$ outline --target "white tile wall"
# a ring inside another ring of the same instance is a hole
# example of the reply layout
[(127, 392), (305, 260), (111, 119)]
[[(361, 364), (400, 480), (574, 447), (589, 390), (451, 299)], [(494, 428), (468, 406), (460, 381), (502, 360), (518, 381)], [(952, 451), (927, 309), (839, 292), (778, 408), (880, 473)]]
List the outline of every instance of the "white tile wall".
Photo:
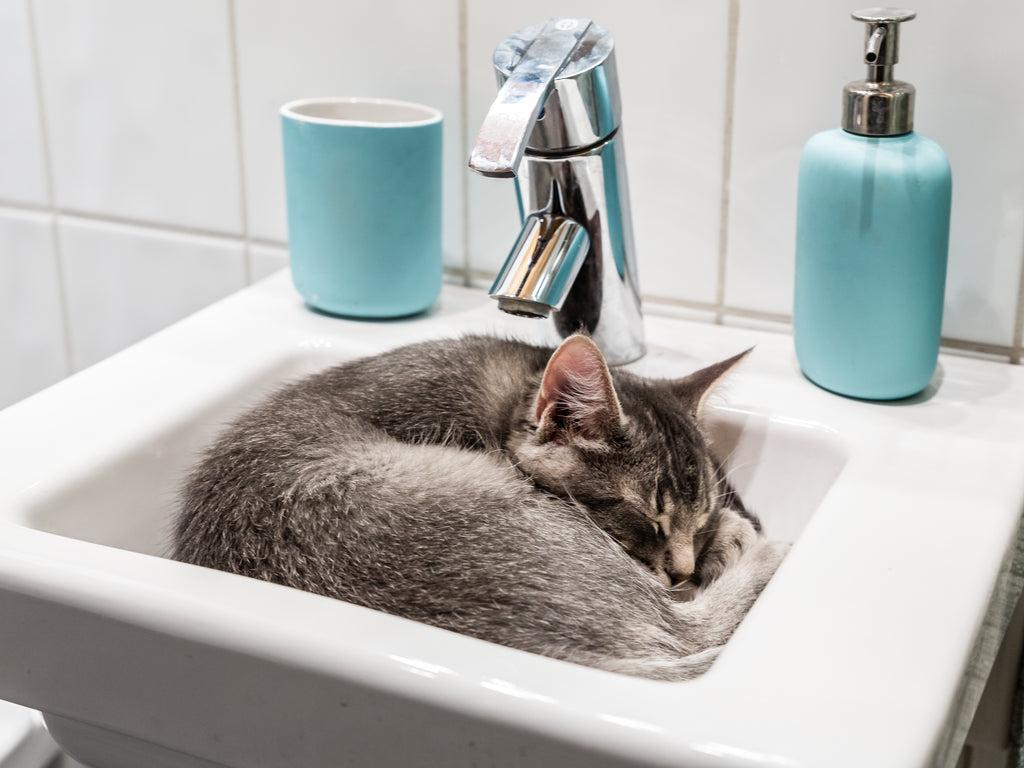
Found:
[(243, 233), (227, 0), (176, 0), (172, 2), (138, 2), (134, 0), (34, 0), (57, 206), (78, 211), (239, 234)]
[[(1024, 152), (1015, 147), (1024, 135), (1024, 56), (1019, 33), (1024, 27), (1024, 3), (998, 0), (926, 0), (918, 4), (920, 16), (907, 27), (905, 64), (900, 71), (918, 87), (917, 129), (942, 145), (949, 155), (955, 181), (944, 333), (948, 336), (1006, 345), (1012, 343), (1021, 275), (1024, 234)], [(955, 48), (968, 54), (967, 60), (958, 62), (948, 53)], [(994, 24), (964, 23), (969, 14), (972, 19), (990, 18)]]
[(246, 285), (245, 249), (243, 244), (231, 239), (151, 232), (142, 228), (63, 217), (58, 225), (70, 327), (73, 369), (78, 370), (99, 360), (224, 296)]
[[(939, 142), (948, 153), (954, 171), (954, 195), (944, 335), (1003, 346), (1012, 344), (1024, 239), (1024, 153), (1013, 147), (1024, 133), (1024, 57), (1017, 33), (1024, 25), (1024, 4), (1002, 0), (917, 0), (918, 19), (904, 25), (897, 76), (914, 83), (918, 90), (915, 129)], [(863, 77), (860, 54), (864, 27), (849, 19), (849, 0), (742, 0), (739, 29), (725, 303), (737, 307), (779, 313), (791, 311), (797, 164), (804, 141), (817, 131), (839, 126), (842, 84)], [(814, 33), (801, 36), (799, 45), (789, 44), (795, 19)], [(967, 20), (983, 18), (999, 21), (982, 25)]]
[[(287, 264), (278, 108), (285, 100), (313, 95), (373, 95), (424, 101), (445, 112), (445, 255), (450, 274), (485, 284), (512, 240), (517, 224), (512, 182), (471, 176), (464, 168), (469, 147), (496, 89), (489, 61), (492, 48), (505, 34), (556, 12), (591, 16), (614, 33), (623, 91), (624, 126), (642, 285), (648, 295), (726, 322), (784, 321), (790, 312), (796, 169), (801, 144), (814, 132), (837, 124), (842, 83), (859, 76), (859, 32), (845, 2), (784, 0), (662, 0), (489, 3), (482, 0), (399, 0), (376, 4), (352, 0), (148, 0), (1, 0), (0, 5), (0, 97), (7, 106), (0, 129), (0, 355), (17, 361), (19, 371), (0, 380), (0, 404), (63, 376), (68, 363), (81, 368), (237, 287)], [(954, 343), (1017, 359), (1022, 351), (1019, 299), (1024, 248), (1024, 51), (1015, 38), (1024, 24), (1024, 5), (1014, 0), (916, 0), (920, 16), (905, 29), (900, 73), (919, 87), (918, 128), (947, 147), (955, 171), (954, 212), (945, 333)], [(725, 242), (720, 241), (723, 188), (728, 198)], [(723, 185), (725, 158), (731, 159), (731, 174)], [(736, 67), (730, 103), (730, 62)]]
[(0, 366), (0, 409), (60, 379), (68, 373), (60, 298), (60, 289), (51, 215), (4, 209), (0, 209), (0, 352), (3, 356)]
[(31, 42), (28, 0), (6, 0), (0, 3), (0, 103), (4, 104), (3, 117), (0, 121), (0, 201), (44, 205), (49, 202), (47, 188), (43, 135), (41, 130)]

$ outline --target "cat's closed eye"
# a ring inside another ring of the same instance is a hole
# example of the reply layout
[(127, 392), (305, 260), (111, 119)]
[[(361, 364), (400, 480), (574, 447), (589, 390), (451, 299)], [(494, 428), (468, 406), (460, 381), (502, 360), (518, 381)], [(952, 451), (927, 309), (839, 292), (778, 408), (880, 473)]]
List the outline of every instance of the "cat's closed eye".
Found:
[(596, 511), (607, 511), (616, 509), (622, 506), (625, 502), (624, 497), (609, 496), (605, 497), (592, 497), (585, 500), (585, 505)]

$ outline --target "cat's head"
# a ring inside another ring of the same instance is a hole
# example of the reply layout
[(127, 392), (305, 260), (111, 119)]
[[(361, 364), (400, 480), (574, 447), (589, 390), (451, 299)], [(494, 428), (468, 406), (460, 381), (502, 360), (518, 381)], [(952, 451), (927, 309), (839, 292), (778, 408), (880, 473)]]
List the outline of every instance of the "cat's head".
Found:
[(575, 335), (565, 340), (551, 356), (538, 389), (509, 440), (509, 450), (518, 467), (542, 489), (583, 506), (596, 523), (634, 557), (648, 566), (666, 585), (680, 583), (691, 577), (699, 551), (698, 534), (720, 510), (722, 493), (717, 467), (698, 420), (703, 404), (716, 383), (745, 356), (746, 352), (677, 380), (648, 380), (620, 371), (611, 374), (598, 347), (587, 336)]

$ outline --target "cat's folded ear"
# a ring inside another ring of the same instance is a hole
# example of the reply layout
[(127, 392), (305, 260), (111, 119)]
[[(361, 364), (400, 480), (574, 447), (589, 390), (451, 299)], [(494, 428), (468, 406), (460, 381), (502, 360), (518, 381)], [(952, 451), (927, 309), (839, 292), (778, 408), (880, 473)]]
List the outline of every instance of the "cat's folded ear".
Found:
[(546, 440), (561, 437), (578, 437), (597, 440), (609, 438), (620, 426), (622, 418), (621, 407), (605, 360), (601, 352), (589, 337), (578, 334), (567, 338), (552, 355), (545, 369), (535, 403), (534, 413), (540, 438)]
[(675, 380), (670, 383), (671, 389), (684, 404), (691, 414), (696, 415), (701, 411), (708, 397), (715, 388), (734, 367), (744, 359), (753, 351), (752, 347), (732, 357), (697, 371), (681, 379)]

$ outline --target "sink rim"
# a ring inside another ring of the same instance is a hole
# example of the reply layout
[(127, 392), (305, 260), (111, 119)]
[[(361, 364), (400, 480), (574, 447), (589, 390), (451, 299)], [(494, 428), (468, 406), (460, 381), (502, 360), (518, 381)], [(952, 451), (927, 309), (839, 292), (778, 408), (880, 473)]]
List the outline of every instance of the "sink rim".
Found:
[[(878, 574), (864, 574), (856, 586), (834, 576), (825, 565), (850, 561), (851, 540), (867, 540), (855, 521), (868, 515), (856, 485), (866, 480), (900, 500), (908, 479), (936, 482), (927, 495), (936, 504), (935, 523), (952, 519), (952, 501), (975, 489), (961, 476), (986, 465), (975, 460), (958, 474), (929, 471), (928, 461), (940, 461), (953, 444), (979, 450), (997, 427), (983, 424), (967, 433), (933, 433), (894, 409), (837, 399), (805, 382), (795, 370), (787, 336), (648, 315), (647, 326), (653, 356), (675, 345), (679, 362), (705, 360), (755, 339), (760, 345), (732, 388), (736, 401), (787, 402), (808, 420), (824, 421), (841, 434), (849, 450), (848, 463), (779, 571), (710, 672), (693, 682), (662, 683), (606, 673), (504, 648), (339, 602), (232, 575), (198, 569), (162, 559), (65, 538), (0, 520), (0, 590), (84, 607), (96, 613), (150, 623), (160, 631), (308, 667), (312, 658), (321, 672), (364, 681), (433, 703), (649, 764), (684, 758), (697, 765), (821, 763), (895, 765), (920, 764), (938, 754), (960, 679), (1017, 526), (1024, 489), (1024, 449), (999, 443), (985, 457), (1002, 473), (971, 499), (989, 512), (967, 538), (989, 544), (988, 556), (968, 552), (964, 590), (955, 603), (957, 615), (971, 618), (935, 644), (914, 674), (901, 674), (893, 660), (858, 657), (847, 640), (848, 670), (822, 680), (821, 648), (809, 654), (817, 664), (794, 666), (796, 655), (775, 623), (785, 620), (813, 636), (817, 630), (798, 605), (823, 582), (861, 611), (858, 590), (883, 600), (892, 619), (894, 602), (926, 598), (914, 573), (903, 573), (885, 594)], [(46, 481), (27, 466), (32, 455), (46, 456), (51, 474), (82, 460), (69, 446), (109, 440), (78, 425), (76, 437), (48, 452), (15, 451), (8, 435), (22, 436), (48, 414), (86, 400), (102, 408), (143, 408), (140, 392), (127, 391), (145, 372), (176, 365), (217, 372), (207, 386), (224, 387), (265, 358), (266, 344), (314, 348), (342, 330), (361, 335), (348, 341), (370, 353), (385, 339), (395, 343), (438, 335), (437, 328), (509, 327), (481, 293), (446, 285), (442, 308), (428, 318), (377, 325), (331, 319), (305, 312), (281, 274), (238, 294), (0, 414), (0, 506), (10, 510), (32, 501), (33, 483)], [(1005, 390), (971, 403), (943, 393), (910, 408), (944, 415), (949, 409), (977, 422), (994, 414), (1024, 428), (1024, 375), (1003, 371), (1011, 380)], [(395, 653), (365, 657), (366, 643), (339, 641), (337, 633), (363, 611), (356, 623), (386, 637), (392, 627)], [(294, 619), (274, 628), (227, 611), (247, 601), (269, 602)], [(869, 744), (851, 746), (839, 760), (831, 750), (842, 733), (870, 726), (890, 751), (882, 759)], [(431, 648), (428, 663), (460, 671), (460, 678), (443, 674), (430, 680), (408, 669), (416, 646)], [(937, 622), (930, 619), (917, 628), (906, 622), (895, 661), (905, 664), (911, 643)], [(948, 373), (990, 376), (979, 360), (943, 357)], [(497, 670), (525, 683), (518, 691), (481, 687)], [(865, 682), (889, 681), (889, 702), (864, 694)], [(918, 455), (904, 466), (886, 466), (912, 439)], [(203, 621), (184, 626), (171, 606), (189, 605)], [(198, 383), (174, 380), (181, 403), (196, 395)], [(908, 713), (899, 703), (900, 693), (932, 700)], [(937, 553), (914, 553), (917, 568), (934, 570)], [(951, 549), (947, 533), (925, 533), (941, 553)], [(824, 605), (820, 620), (845, 622), (841, 610)], [(154, 429), (161, 415), (151, 413), (132, 430)], [(905, 521), (896, 520), (893, 535), (912, 543)], [(180, 590), (201, 580), (200, 595), (185, 599)], [(304, 632), (301, 617), (316, 615), (323, 624)], [(259, 628), (258, 637), (242, 636), (240, 625)], [(13, 690), (0, 674), (0, 695)], [(766, 689), (785, 680), (791, 690)], [(677, 350), (680, 337), (692, 354)], [(283, 322), (297, 319), (298, 331)], [(333, 604), (314, 607), (309, 599)], [(797, 711), (803, 725), (790, 722)]]

